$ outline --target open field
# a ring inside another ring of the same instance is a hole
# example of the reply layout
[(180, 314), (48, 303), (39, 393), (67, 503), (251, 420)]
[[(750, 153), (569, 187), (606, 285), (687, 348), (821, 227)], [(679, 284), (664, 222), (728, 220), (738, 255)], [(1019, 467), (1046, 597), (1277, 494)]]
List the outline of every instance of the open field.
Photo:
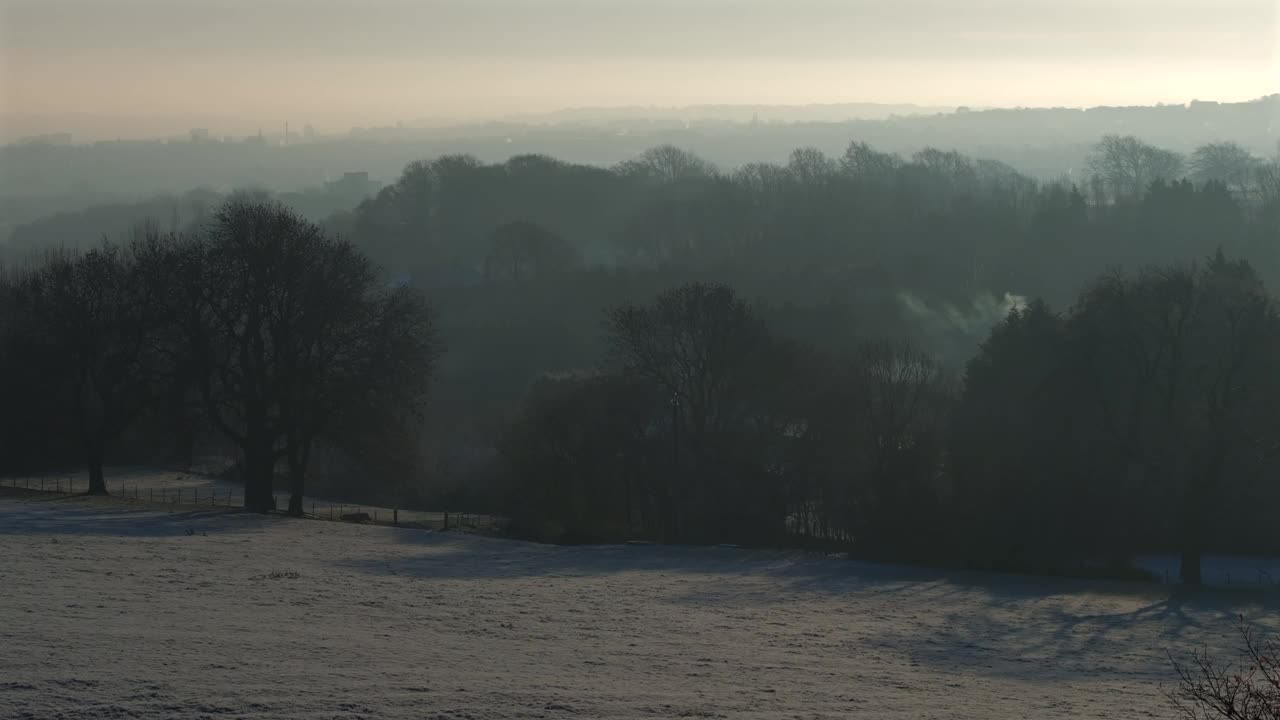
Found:
[(1178, 594), (1165, 587), (938, 572), (776, 552), (643, 546), (562, 548), (462, 535), (261, 516), (216, 510), (145, 508), (112, 500), (0, 494), (0, 718), (468, 718), (1104, 718), (1170, 717), (1158, 685), (1170, 679), (1165, 651), (1208, 643), (1226, 649), (1235, 612), (1280, 630), (1280, 601), (1263, 591)]
[[(109, 492), (115, 497), (154, 504), (239, 508), (244, 506), (243, 487), (240, 483), (207, 474), (143, 467), (114, 467), (107, 470), (105, 483)], [(390, 524), (395, 518), (402, 524), (413, 524), (440, 529), (446, 525), (445, 509), (434, 511), (413, 510), (304, 496), (304, 511), (317, 517), (334, 519), (345, 513), (364, 512), (377, 522)], [(0, 488), (30, 489), (48, 492), (83, 493), (89, 488), (89, 479), (86, 471), (0, 478)], [(501, 524), (502, 519), (493, 516), (458, 512), (455, 507), (448, 520), (450, 527), (464, 526), (489, 529)], [(274, 494), (277, 508), (284, 510), (288, 506), (290, 494), (283, 490), (276, 490)]]

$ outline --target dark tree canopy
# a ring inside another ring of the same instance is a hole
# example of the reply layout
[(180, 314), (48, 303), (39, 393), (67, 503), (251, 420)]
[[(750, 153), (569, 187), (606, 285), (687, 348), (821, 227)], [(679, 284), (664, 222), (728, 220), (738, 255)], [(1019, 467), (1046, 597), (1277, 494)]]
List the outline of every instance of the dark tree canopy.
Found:
[(10, 289), (9, 300), (18, 325), (8, 330), (20, 334), (21, 341), (10, 346), (17, 365), (40, 370), (46, 402), (52, 401), (71, 420), (83, 459), (89, 471), (89, 493), (106, 494), (103, 467), (108, 447), (156, 402), (162, 375), (168, 371), (166, 359), (159, 349), (159, 334), (165, 318), (155, 271), (147, 266), (156, 260), (155, 248), (162, 241), (154, 231), (144, 230), (124, 248), (108, 244), (85, 251), (55, 254), (20, 274)]
[[(349, 243), (331, 238), (281, 205), (233, 198), (217, 212), (205, 242), (186, 246), (188, 309), (185, 328), (206, 409), (215, 426), (243, 452), (247, 505), (259, 509), (273, 507), (272, 488), (275, 464), (285, 457), (292, 475), (290, 511), (301, 514), (302, 480), (312, 443), (345, 413), (367, 412), (370, 396), (383, 401), (378, 410), (393, 413), (398, 405), (414, 411), (422, 400), (437, 350), (429, 312), (408, 290), (386, 288), (371, 263)], [(404, 382), (401, 396), (379, 384)]]

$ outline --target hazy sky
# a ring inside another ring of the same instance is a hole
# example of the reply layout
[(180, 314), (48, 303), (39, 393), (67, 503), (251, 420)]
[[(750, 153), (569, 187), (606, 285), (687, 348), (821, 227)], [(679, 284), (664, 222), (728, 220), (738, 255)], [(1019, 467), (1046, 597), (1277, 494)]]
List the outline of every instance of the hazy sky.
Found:
[(333, 131), (429, 116), (479, 116), (580, 106), (715, 103), (909, 102), (939, 105), (1088, 105), (1247, 99), (1280, 91), (1280, 0), (521, 0), (0, 0), (0, 110), (12, 113), (172, 116), (227, 132), (291, 121)]

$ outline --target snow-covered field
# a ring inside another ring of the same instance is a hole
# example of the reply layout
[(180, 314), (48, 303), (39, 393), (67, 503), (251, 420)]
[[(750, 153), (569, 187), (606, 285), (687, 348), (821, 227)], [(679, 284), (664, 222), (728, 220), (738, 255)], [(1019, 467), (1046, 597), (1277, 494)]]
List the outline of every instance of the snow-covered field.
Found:
[(1261, 591), (1178, 595), (1163, 587), (936, 572), (776, 552), (643, 546), (562, 548), (462, 535), (204, 510), (144, 508), (110, 500), (13, 496), (0, 490), (0, 717), (7, 718), (773, 718), (1169, 718), (1159, 687), (1170, 678), (1165, 651), (1208, 643), (1226, 648), (1234, 612), (1280, 630), (1280, 603)]
[[(244, 507), (243, 486), (237, 482), (223, 479), (207, 474), (141, 467), (114, 467), (107, 469), (105, 479), (108, 491), (116, 497), (163, 504), (221, 507)], [(390, 522), (395, 519), (404, 524), (418, 524), (439, 528), (445, 525), (445, 513), (441, 511), (429, 512), (363, 504), (304, 496), (304, 512), (324, 518), (337, 518), (346, 513), (367, 513), (377, 522)], [(86, 471), (71, 473), (55, 473), (42, 476), (0, 477), (0, 487), (70, 493), (88, 491), (89, 479)], [(451, 527), (461, 525), (487, 529), (500, 524), (502, 519), (487, 515), (462, 514), (454, 511), (448, 520)], [(283, 510), (288, 506), (289, 493), (277, 490), (275, 494), (277, 507)]]

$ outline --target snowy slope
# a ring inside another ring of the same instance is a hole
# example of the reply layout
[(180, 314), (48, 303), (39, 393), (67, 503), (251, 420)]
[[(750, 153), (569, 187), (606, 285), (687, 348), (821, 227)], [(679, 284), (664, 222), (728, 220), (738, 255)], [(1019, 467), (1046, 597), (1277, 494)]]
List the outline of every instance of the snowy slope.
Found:
[[(117, 497), (157, 503), (200, 506), (243, 507), (244, 500), (243, 486), (238, 482), (219, 478), (212, 475), (144, 467), (111, 467), (106, 469), (105, 480), (109, 492)], [(364, 512), (379, 522), (388, 522), (394, 517), (404, 524), (414, 523), (440, 528), (444, 523), (444, 511), (431, 512), (353, 503), (304, 495), (304, 512), (322, 517), (340, 517), (343, 513)], [(89, 479), (86, 471), (38, 476), (0, 477), (0, 488), (11, 488), (83, 493), (88, 489)], [(487, 528), (501, 521), (488, 515), (460, 514), (455, 510), (450, 517), (451, 527), (465, 520), (467, 524)], [(274, 493), (277, 507), (282, 510), (288, 507), (289, 492), (278, 490)]]
[(1168, 718), (1158, 685), (1169, 678), (1164, 649), (1225, 640), (1235, 611), (1280, 629), (1276, 598), (1255, 593), (1171, 596), (1167, 589), (987, 575), (957, 575), (796, 555), (715, 548), (609, 547), (562, 548), (475, 537), (203, 510), (192, 512), (132, 508), (113, 500), (16, 498), (0, 491), (0, 717), (5, 718), (747, 718)]

